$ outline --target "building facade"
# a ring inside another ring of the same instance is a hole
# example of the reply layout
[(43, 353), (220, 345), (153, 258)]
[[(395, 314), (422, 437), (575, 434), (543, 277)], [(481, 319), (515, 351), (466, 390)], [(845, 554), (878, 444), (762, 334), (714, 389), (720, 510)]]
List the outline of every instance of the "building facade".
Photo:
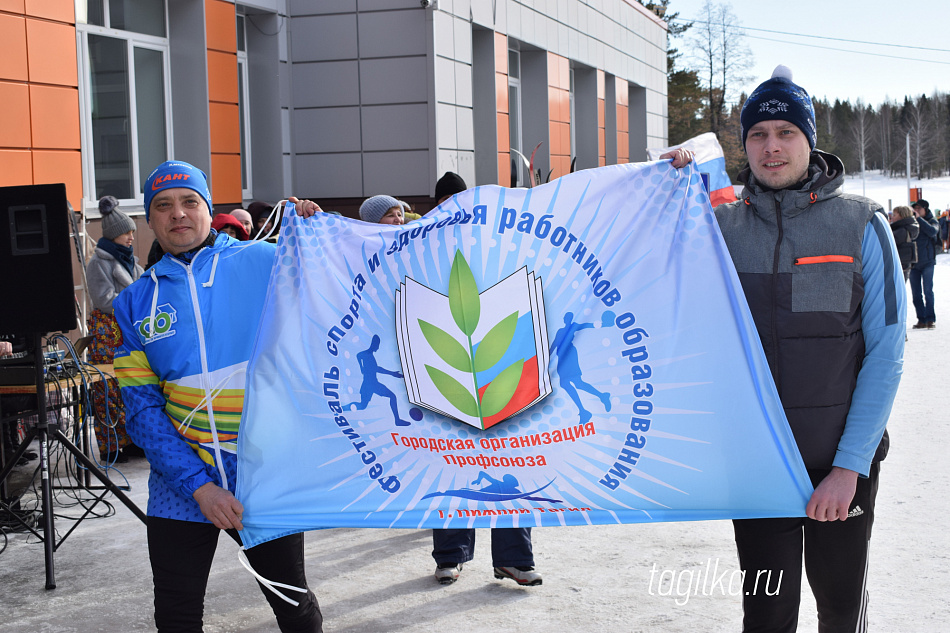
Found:
[(528, 185), (527, 161), (532, 155), (541, 180), (600, 165), (645, 160), (646, 148), (666, 145), (666, 25), (634, 0), (51, 0), (0, 0), (0, 95), (5, 110), (0, 122), (0, 186), (65, 182), (71, 204), (95, 220), (99, 196), (114, 194), (128, 213), (142, 212), (142, 184), (153, 167), (169, 157), (189, 161), (209, 173), (215, 207), (232, 208), (257, 199), (272, 202), (292, 194), (351, 211), (367, 196), (383, 193), (427, 202), (441, 173), (455, 170), (470, 184)]

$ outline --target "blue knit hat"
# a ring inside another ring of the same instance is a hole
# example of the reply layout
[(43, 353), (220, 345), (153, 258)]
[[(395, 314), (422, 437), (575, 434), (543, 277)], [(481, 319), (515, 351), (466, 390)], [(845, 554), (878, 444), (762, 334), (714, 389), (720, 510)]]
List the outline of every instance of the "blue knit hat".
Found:
[(204, 172), (190, 164), (182, 161), (167, 161), (156, 167), (145, 182), (144, 191), (145, 216), (148, 223), (150, 211), (150, 205), (153, 198), (159, 191), (172, 188), (188, 188), (197, 192), (207, 203), (209, 214), (213, 215), (210, 189)]
[(387, 195), (377, 195), (365, 200), (360, 207), (359, 212), (361, 220), (372, 223), (378, 223), (390, 208), (395, 207), (402, 208), (400, 202), (396, 199)]
[(743, 104), (740, 117), (743, 147), (745, 144), (750, 128), (760, 122), (770, 120), (785, 120), (795, 125), (805, 134), (811, 150), (815, 148), (817, 136), (814, 107), (810, 96), (805, 90), (793, 82), (791, 70), (783, 65), (779, 65), (774, 70), (771, 78), (760, 84)]

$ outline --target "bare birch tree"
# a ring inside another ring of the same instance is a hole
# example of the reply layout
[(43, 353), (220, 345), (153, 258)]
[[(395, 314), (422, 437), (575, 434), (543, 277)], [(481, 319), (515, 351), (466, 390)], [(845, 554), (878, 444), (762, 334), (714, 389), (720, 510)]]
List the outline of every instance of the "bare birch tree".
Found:
[(751, 66), (753, 59), (738, 21), (729, 3), (706, 0), (694, 25), (694, 34), (692, 38), (694, 65), (702, 80), (706, 99), (707, 112), (710, 130), (718, 135), (722, 127), (723, 119), (727, 112), (727, 105), (734, 102), (748, 78), (745, 74)]

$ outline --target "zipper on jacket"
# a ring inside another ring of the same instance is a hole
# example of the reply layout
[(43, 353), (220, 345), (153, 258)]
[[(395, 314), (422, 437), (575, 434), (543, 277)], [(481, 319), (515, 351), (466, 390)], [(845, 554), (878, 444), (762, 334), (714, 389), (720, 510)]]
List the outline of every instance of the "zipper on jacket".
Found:
[(823, 256), (802, 257), (794, 259), (794, 265), (798, 266), (801, 265), (836, 262), (847, 263), (853, 263), (855, 259), (851, 256), (835, 255), (827, 255)]
[(225, 490), (229, 490), (227, 475), (224, 467), (219, 440), (214, 419), (213, 406), (213, 397), (207, 360), (206, 344), (195, 279), (193, 274), (192, 265), (202, 251), (198, 252), (192, 260), (192, 264), (187, 264), (174, 258), (186, 271), (199, 340), (199, 352), (201, 364), (201, 379), (203, 388), (205, 392), (206, 406), (213, 443), (215, 459), (222, 482), (222, 486)]
[(781, 374), (777, 321), (777, 306), (779, 262), (780, 252), (784, 234), (780, 202), (774, 193), (772, 199), (776, 216), (778, 233), (773, 256), (773, 266), (771, 286), (770, 311), (770, 325), (772, 341), (772, 347), (775, 359), (775, 384), (781, 398)]

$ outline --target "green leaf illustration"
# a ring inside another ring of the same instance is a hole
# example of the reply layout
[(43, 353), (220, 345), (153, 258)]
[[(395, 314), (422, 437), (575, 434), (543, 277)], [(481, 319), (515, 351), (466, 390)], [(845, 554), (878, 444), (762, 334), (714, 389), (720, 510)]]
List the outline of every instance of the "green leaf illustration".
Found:
[(441, 359), (454, 369), (471, 374), (471, 359), (468, 352), (457, 340), (440, 328), (418, 318), (419, 326), (428, 343)]
[(524, 365), (524, 360), (518, 360), (504, 370), (489, 384), (482, 397), (481, 401), (482, 417), (487, 418), (500, 412), (508, 405), (520, 382)]
[(478, 289), (469, 266), (460, 251), (456, 251), (450, 275), (448, 293), (450, 309), (453, 317), (459, 328), (466, 336), (470, 337), (477, 327), (480, 314), (480, 305)]
[(478, 417), (478, 405), (471, 393), (466, 388), (453, 378), (445, 373), (429, 365), (425, 365), (428, 374), (439, 391), (451, 404), (464, 414), (469, 416)]
[(476, 372), (488, 370), (501, 360), (511, 343), (515, 334), (519, 313), (515, 311), (492, 328), (480, 342), (475, 352), (474, 361), (474, 368)]

